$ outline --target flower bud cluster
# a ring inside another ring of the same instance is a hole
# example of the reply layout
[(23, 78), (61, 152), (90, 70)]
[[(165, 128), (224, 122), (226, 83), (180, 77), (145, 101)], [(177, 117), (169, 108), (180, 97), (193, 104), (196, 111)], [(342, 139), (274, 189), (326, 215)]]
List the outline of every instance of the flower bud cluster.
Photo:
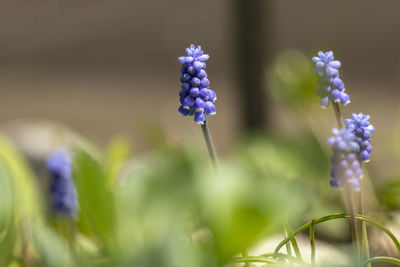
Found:
[(50, 204), (53, 212), (57, 215), (66, 215), (75, 218), (76, 216), (78, 206), (77, 195), (75, 185), (72, 179), (72, 165), (70, 156), (68, 152), (64, 150), (57, 150), (48, 157), (46, 161), (47, 168), (51, 176), (50, 189)]
[(369, 121), (370, 117), (369, 115), (365, 115), (362, 113), (357, 114), (353, 112), (352, 117), (354, 119), (345, 119), (346, 127), (353, 132), (356, 137), (356, 140), (360, 146), (359, 157), (363, 162), (369, 162), (369, 155), (372, 151), (372, 147), (370, 144), (371, 138), (371, 134), (375, 129), (373, 125), (371, 125)]
[(360, 147), (353, 132), (349, 129), (343, 128), (339, 130), (335, 128), (332, 131), (335, 136), (328, 138), (328, 143), (332, 147), (333, 155), (331, 159), (332, 166), (331, 173), (330, 185), (334, 187), (341, 187), (347, 182), (349, 182), (353, 189), (357, 191), (360, 190), (360, 179), (362, 178), (363, 174), (360, 161), (358, 159), (357, 154), (360, 150)]
[(341, 66), (341, 62), (334, 59), (333, 51), (325, 52), (319, 51), (317, 56), (312, 58), (312, 60), (315, 64), (314, 72), (318, 75), (318, 85), (317, 94), (321, 99), (319, 104), (323, 107), (327, 107), (331, 101), (335, 103), (339, 103), (345, 106), (350, 102), (349, 96), (345, 91), (345, 87), (343, 82), (339, 76), (339, 69)]
[(204, 124), (207, 115), (215, 115), (216, 113), (214, 103), (216, 99), (216, 93), (209, 88), (210, 84), (207, 74), (205, 70), (206, 66), (205, 62), (209, 59), (209, 55), (204, 53), (200, 46), (195, 47), (192, 43), (189, 48), (186, 48), (187, 56), (178, 57), (178, 60), (182, 65), (181, 71), (182, 75), (180, 79), (182, 85), (179, 94), (181, 104), (178, 110), (182, 115), (189, 116), (194, 115), (194, 121), (199, 125)]

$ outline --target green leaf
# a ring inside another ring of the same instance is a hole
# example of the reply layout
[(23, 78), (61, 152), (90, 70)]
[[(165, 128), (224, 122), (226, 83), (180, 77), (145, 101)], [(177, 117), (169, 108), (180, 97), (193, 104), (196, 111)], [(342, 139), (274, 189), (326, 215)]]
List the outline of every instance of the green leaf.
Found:
[(296, 50), (289, 50), (279, 55), (272, 66), (267, 73), (267, 80), (269, 84), (270, 94), (276, 99), (290, 107), (296, 107), (309, 105), (313, 101), (316, 99), (315, 93), (317, 86), (316, 77), (313, 73), (313, 68), (311, 58), (309, 58), (301, 52)]
[(126, 159), (130, 156), (131, 152), (131, 146), (130, 142), (126, 139), (121, 137), (113, 140), (110, 144), (107, 152), (105, 166), (106, 178), (109, 184), (111, 185), (115, 182), (124, 163)]
[(32, 233), (35, 244), (41, 258), (41, 261), (44, 266), (74, 266), (74, 260), (70, 248), (67, 243), (65, 239), (60, 236), (53, 230), (46, 225), (37, 221), (33, 226)]
[(37, 187), (35, 183), (35, 177), (22, 156), (17, 151), (7, 139), (0, 135), (0, 161), (2, 161), (4, 166), (7, 170), (12, 181), (13, 189), (13, 204), (15, 208), (16, 223), (23, 217), (34, 217), (41, 213), (41, 202), (39, 199), (37, 192)]
[(20, 236), (21, 229), (28, 234), (25, 221), (40, 219), (42, 215), (41, 202), (37, 192), (37, 187), (35, 183), (35, 178), (23, 157), (19, 154), (10, 141), (0, 135), (0, 252), (0, 266), (5, 266), (15, 257), (21, 257), (17, 254), (22, 250), (16, 250), (17, 255), (13, 255)]
[(73, 176), (77, 190), (79, 205), (80, 205), (79, 216), (77, 223), (78, 228), (83, 232), (103, 242), (106, 246), (110, 245), (111, 240), (115, 223), (114, 197), (101, 164), (101, 163), (95, 160), (87, 153), (79, 149), (74, 156), (74, 172)]

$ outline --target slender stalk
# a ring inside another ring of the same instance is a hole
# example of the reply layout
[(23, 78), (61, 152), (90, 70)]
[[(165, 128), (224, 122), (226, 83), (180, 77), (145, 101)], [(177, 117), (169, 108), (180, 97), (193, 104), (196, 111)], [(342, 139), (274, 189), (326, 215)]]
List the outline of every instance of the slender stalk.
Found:
[(365, 261), (363, 265), (365, 266), (371, 263), (376, 262), (382, 262), (391, 263), (400, 266), (400, 259), (398, 259), (390, 257), (382, 256), (377, 256), (379, 257), (374, 257), (369, 259)]
[[(358, 261), (359, 265), (362, 261), (360, 253), (360, 242), (358, 229), (357, 222), (355, 218), (356, 209), (354, 203), (354, 199), (353, 192), (350, 185), (347, 182), (345, 191), (346, 189), (348, 211), (350, 215), (350, 228), (352, 233), (352, 237), (355, 248), (356, 256), (359, 262)], [(343, 117), (340, 110), (338, 103), (333, 103), (333, 106), (336, 118), (339, 128), (343, 128), (345, 127)]]
[[(217, 157), (211, 134), (209, 129), (208, 126), (207, 120), (205, 120), (203, 124), (201, 126), (203, 134), (208, 150), (211, 161), (216, 171), (219, 172)], [(247, 250), (246, 249), (242, 251), (242, 255), (245, 257), (249, 257), (248, 254)], [(247, 266), (248, 266), (247, 262), (246, 265)]]
[(216, 153), (214, 145), (212, 139), (211, 134), (209, 130), (207, 121), (205, 121), (201, 126), (203, 134), (208, 150), (210, 158), (214, 167), (217, 171), (219, 170), (218, 166)]
[(280, 253), (266, 253), (258, 256), (267, 257), (272, 257), (278, 259), (287, 259), (289, 261), (299, 263), (304, 265), (305, 263), (297, 258), (286, 254)]
[(359, 263), (361, 262), (360, 253), (360, 248), (359, 235), (357, 221), (355, 215), (355, 208), (353, 192), (350, 184), (346, 184), (346, 189), (345, 187), (347, 198), (348, 210), (350, 218), (350, 227), (353, 241), (355, 249), (356, 258), (358, 259)]
[(258, 262), (270, 264), (276, 264), (279, 262), (271, 258), (260, 256), (249, 256), (247, 257), (242, 257), (234, 258), (229, 262), (234, 263), (245, 263)]
[(232, 259), (231, 259), (230, 263), (243, 263), (260, 262), (268, 264), (280, 264), (282, 259), (286, 259), (292, 261), (294, 261), (304, 267), (305, 263), (297, 258), (290, 256), (286, 254), (279, 253), (277, 254), (271, 253), (267, 253), (262, 255), (258, 256), (236, 257)]
[[(287, 261), (289, 262), (290, 266), (293, 266), (293, 264), (290, 260), (290, 258), (292, 258), (292, 253), (290, 243), (289, 241), (287, 244), (286, 242), (286, 248), (288, 257), (291, 257), (286, 259), (288, 260)], [(286, 230), (284, 230), (284, 234), (285, 238), (289, 236)]]
[(338, 104), (339, 103), (333, 103), (333, 106), (337, 122), (339, 126), (339, 128), (343, 128), (344, 126), (344, 122), (343, 118), (341, 114), (340, 108)]
[(315, 266), (315, 220), (314, 218), (311, 222), (310, 228), (309, 233), (310, 231), (310, 236), (311, 254), (311, 266)]
[[(286, 242), (286, 246), (287, 254), (290, 256), (292, 256), (291, 247), (289, 241), (287, 244)], [(287, 233), (287, 231), (285, 231), (285, 238), (289, 236)]]
[[(364, 221), (361, 221), (361, 258), (363, 262), (366, 260), (370, 258), (369, 245), (367, 233), (366, 226)], [(360, 184), (361, 188), (360, 191), (358, 195), (359, 197), (358, 201), (360, 214), (364, 215), (365, 213), (365, 209), (363, 193), (363, 181), (362, 179)], [(371, 263), (367, 263), (367, 266), (371, 267)]]
[[(248, 252), (247, 250), (243, 250), (241, 253), (243, 257), (243, 258), (247, 258), (249, 257)], [(245, 262), (244, 266), (247, 267), (252, 267), (253, 265), (249, 262)]]
[(287, 222), (285, 225), (288, 236), (290, 239), (294, 250), (297, 258), (302, 261), (303, 261), (300, 250), (298, 246), (297, 241), (293, 232), (291, 228)]
[[(375, 226), (380, 229), (387, 234), (387, 235), (393, 242), (396, 247), (397, 251), (400, 256), (400, 243), (399, 241), (393, 233), (386, 227), (377, 221), (371, 218), (361, 215), (356, 214), (358, 215), (355, 216), (357, 220), (367, 222)], [(315, 223), (315, 225), (323, 222), (335, 219), (345, 218), (349, 218), (350, 216), (348, 214), (338, 213), (337, 214), (333, 214), (322, 217), (315, 219), (314, 225)], [(311, 221), (296, 229), (293, 233), (293, 235), (296, 235), (310, 228), (312, 223)], [(290, 237), (288, 237), (279, 243), (274, 252), (275, 256), (279, 254), (279, 250), (288, 242), (290, 242)]]

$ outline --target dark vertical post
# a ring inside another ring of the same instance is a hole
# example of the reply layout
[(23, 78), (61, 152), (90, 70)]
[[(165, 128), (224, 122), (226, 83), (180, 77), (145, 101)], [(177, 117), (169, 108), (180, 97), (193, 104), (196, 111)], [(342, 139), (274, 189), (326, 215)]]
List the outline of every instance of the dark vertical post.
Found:
[(270, 43), (267, 43), (268, 29), (268, 16), (267, 12), (270, 4), (270, 0), (235, 0), (235, 11), (236, 29), (237, 33), (235, 37), (237, 64), (237, 78), (240, 102), (242, 105), (240, 114), (242, 115), (241, 122), (246, 131), (259, 130), (265, 128), (268, 121), (267, 112), (269, 105), (269, 101), (265, 89), (265, 73), (266, 61), (269, 56), (267, 52), (270, 48)]

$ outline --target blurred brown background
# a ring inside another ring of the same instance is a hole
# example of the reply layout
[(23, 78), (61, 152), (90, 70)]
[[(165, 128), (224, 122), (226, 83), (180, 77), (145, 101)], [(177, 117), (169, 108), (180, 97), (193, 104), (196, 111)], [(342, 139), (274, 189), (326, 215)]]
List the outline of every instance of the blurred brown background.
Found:
[[(243, 128), (243, 92), (252, 95), (257, 86), (264, 87), (263, 79), (246, 89), (244, 79), (254, 80), (246, 70), (255, 64), (268, 67), (280, 51), (296, 48), (311, 56), (320, 49), (332, 49), (343, 64), (342, 74), (352, 100), (351, 108), (345, 109), (346, 114), (363, 111), (372, 115), (372, 123), (377, 127), (373, 145), (380, 162), (394, 166), (392, 132), (397, 122), (400, 70), (400, 37), (398, 33), (400, 2), (396, 0), (379, 1), (367, 0), (347, 1), (231, 0), (210, 1), (176, 0), (140, 1), (114, 0), (0, 0), (0, 118), (3, 122), (18, 118), (55, 120), (65, 123), (81, 133), (99, 142), (104, 142), (116, 133), (126, 133), (134, 137), (140, 148), (141, 138), (138, 129), (148, 122), (160, 123), (172, 139), (200, 132), (192, 120), (177, 115), (179, 83), (179, 65), (176, 60), (190, 43), (200, 44), (211, 57), (207, 68), (213, 89), (218, 93), (217, 116), (210, 121), (218, 149), (224, 152)], [(283, 116), (267, 101), (255, 105), (264, 107), (266, 125), (270, 128), (278, 128), (276, 116)], [(255, 77), (264, 73), (262, 68)]]

